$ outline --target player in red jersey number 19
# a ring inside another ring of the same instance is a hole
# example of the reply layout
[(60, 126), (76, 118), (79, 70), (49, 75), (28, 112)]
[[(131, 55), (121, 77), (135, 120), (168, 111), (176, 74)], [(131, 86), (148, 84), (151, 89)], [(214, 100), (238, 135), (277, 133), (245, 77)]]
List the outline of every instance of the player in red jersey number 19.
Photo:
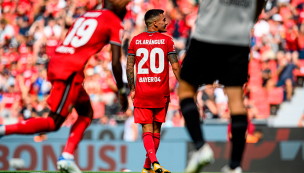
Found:
[(0, 126), (0, 137), (4, 135), (19, 134), (30, 134), (55, 131), (59, 129), (74, 106), (78, 114), (78, 120), (72, 125), (69, 137), (64, 150), (57, 163), (57, 167), (60, 171), (64, 171), (70, 173), (82, 173), (74, 161), (73, 153), (82, 138), (84, 131), (90, 124), (93, 117), (93, 111), (89, 97), (82, 85), (84, 78), (83, 68), (90, 57), (102, 49), (106, 44), (110, 43), (112, 51), (112, 67), (119, 91), (119, 95), (123, 110), (126, 110), (128, 106), (127, 96), (123, 87), (122, 74), (122, 70), (120, 62), (121, 54), (121, 43), (123, 31), (122, 20), (126, 13), (126, 6), (130, 0), (104, 0), (104, 9), (91, 11), (86, 12), (75, 21), (69, 30), (64, 40), (55, 51), (55, 53), (50, 60), (48, 67), (48, 79), (53, 84), (48, 101), (51, 111), (47, 118), (31, 118), (16, 124), (10, 125)]
[[(180, 65), (177, 58), (174, 45), (172, 38), (161, 33), (166, 31), (167, 22), (162, 10), (153, 9), (155, 10), (149, 10), (145, 15), (145, 22), (147, 27), (147, 31), (136, 36), (132, 39), (128, 52), (127, 67), (127, 73), (128, 81), (131, 91), (131, 95), (134, 106), (134, 117), (135, 123), (139, 123), (142, 125), (143, 133), (143, 142), (147, 153), (144, 167), (141, 173), (153, 173), (155, 171), (156, 173), (171, 172), (161, 167), (156, 157), (156, 153), (158, 149), (160, 141), (160, 132), (162, 123), (164, 123), (168, 106), (169, 98), (170, 94), (169, 89), (169, 61), (170, 61), (173, 71), (177, 79), (179, 80)], [(136, 68), (136, 88), (134, 84), (134, 63)], [(151, 162), (153, 165), (154, 171), (151, 168)]]

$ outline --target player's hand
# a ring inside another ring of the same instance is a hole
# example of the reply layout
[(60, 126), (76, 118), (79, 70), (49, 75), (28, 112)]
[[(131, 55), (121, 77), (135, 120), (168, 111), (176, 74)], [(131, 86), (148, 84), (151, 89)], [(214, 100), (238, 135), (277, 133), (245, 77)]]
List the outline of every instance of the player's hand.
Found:
[(131, 93), (131, 97), (132, 101), (134, 104), (135, 92), (136, 91), (131, 91), (130, 95)]
[(120, 103), (122, 107), (121, 106), (121, 111), (125, 112), (128, 108), (129, 104), (128, 103), (128, 99), (126, 94), (119, 94), (119, 97)]

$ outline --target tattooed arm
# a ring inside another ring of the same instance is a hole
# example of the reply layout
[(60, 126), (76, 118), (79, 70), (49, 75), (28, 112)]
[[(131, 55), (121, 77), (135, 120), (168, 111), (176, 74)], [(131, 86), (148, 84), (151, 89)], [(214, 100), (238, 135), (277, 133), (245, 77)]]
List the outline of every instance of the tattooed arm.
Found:
[(168, 58), (170, 62), (174, 73), (176, 78), (177, 78), (178, 81), (180, 81), (180, 75), (181, 67), (178, 61), (177, 56), (176, 54), (170, 54), (169, 53)]
[(131, 91), (135, 91), (134, 78), (134, 68), (135, 60), (135, 56), (131, 55), (128, 55), (127, 62), (127, 76), (129, 87)]

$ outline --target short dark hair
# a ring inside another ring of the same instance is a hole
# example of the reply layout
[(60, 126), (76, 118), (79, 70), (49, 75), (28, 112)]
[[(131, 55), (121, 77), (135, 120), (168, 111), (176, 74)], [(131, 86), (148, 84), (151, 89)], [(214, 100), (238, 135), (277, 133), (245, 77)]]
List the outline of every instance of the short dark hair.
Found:
[(164, 13), (164, 11), (160, 9), (153, 9), (148, 11), (147, 11), (144, 17), (145, 22), (146, 26), (150, 26), (151, 25), (153, 21), (151, 19), (157, 16), (159, 16), (159, 15)]

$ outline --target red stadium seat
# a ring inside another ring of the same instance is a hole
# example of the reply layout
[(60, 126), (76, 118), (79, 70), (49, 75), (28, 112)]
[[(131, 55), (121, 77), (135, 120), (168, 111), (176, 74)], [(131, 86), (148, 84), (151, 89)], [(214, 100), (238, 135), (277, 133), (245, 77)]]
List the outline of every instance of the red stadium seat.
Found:
[(258, 60), (252, 60), (249, 62), (248, 71), (249, 75), (256, 74), (256, 73), (260, 73), (261, 66), (260, 65), (260, 64)]
[[(297, 76), (304, 76), (304, 72), (302, 73), (300, 69), (295, 69), (293, 72), (294, 75)], [(304, 68), (304, 60), (299, 60), (298, 62), (298, 66), (301, 68)]]
[(254, 86), (261, 87), (262, 85), (262, 79), (260, 75), (253, 75), (255, 76), (250, 76), (248, 84), (250, 86)]
[(283, 88), (279, 87), (275, 88), (269, 91), (268, 94), (268, 100), (269, 104), (276, 105), (281, 104), (283, 101), (284, 93)]
[(259, 87), (255, 88), (256, 89), (250, 91), (250, 95), (249, 96), (250, 100), (252, 100), (256, 103), (262, 102), (266, 104), (268, 104), (267, 97), (267, 93), (265, 89), (261, 87)]
[(270, 105), (266, 103), (268, 102), (259, 102), (261, 103), (256, 103), (256, 106), (258, 110), (258, 114), (257, 119), (265, 119), (269, 117), (270, 113)]

